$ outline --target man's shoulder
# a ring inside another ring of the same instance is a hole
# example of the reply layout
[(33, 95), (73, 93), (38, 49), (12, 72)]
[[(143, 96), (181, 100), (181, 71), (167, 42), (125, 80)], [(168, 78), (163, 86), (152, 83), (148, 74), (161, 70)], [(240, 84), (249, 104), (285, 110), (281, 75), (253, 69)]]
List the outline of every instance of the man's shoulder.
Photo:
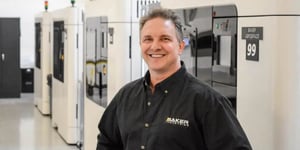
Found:
[(207, 83), (198, 79), (192, 75), (190, 74), (188, 74), (187, 77), (187, 81), (188, 85), (191, 89), (195, 89), (197, 91), (202, 91), (204, 90), (211, 89), (211, 86), (210, 88), (209, 83)]
[(144, 81), (144, 78), (140, 78), (138, 79), (137, 79), (128, 83), (123, 86), (124, 89), (129, 89), (127, 88), (131, 89), (129, 88), (134, 88), (142, 86)]
[(144, 80), (143, 78), (138, 78), (140, 79), (137, 79), (126, 84), (119, 90), (119, 93), (127, 93), (131, 91), (135, 91), (142, 88)]
[(211, 87), (209, 82), (202, 81), (191, 75), (188, 75), (187, 82), (188, 80), (188, 90), (191, 92), (200, 96), (211, 96), (213, 95), (215, 97), (222, 97), (222, 95), (214, 89)]

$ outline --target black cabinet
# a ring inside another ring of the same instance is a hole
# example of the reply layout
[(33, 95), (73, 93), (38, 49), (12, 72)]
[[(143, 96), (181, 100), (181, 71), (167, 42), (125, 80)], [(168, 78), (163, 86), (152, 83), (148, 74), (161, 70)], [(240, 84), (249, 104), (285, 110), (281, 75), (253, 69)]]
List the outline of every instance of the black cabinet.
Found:
[(24, 68), (26, 69), (21, 69), (22, 75), (22, 92), (25, 93), (32, 93), (34, 88), (34, 72), (33, 68)]
[(21, 89), (21, 82), (20, 59), (20, 19), (18, 18), (0, 18), (0, 98), (11, 98), (20, 97)]

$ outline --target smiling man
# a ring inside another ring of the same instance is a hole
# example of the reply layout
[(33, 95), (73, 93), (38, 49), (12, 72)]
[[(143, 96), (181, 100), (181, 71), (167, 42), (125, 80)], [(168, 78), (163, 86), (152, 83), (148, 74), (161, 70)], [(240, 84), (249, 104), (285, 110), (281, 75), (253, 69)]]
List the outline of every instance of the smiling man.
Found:
[(149, 69), (145, 76), (124, 86), (113, 99), (105, 111), (99, 124), (99, 130), (97, 150), (136, 150), (140, 149), (159, 150), (252, 150), (247, 138), (235, 115), (232, 110), (231, 105), (227, 99), (209, 87), (198, 80), (186, 71), (184, 64), (179, 58), (184, 48), (182, 31), (179, 19), (171, 10), (163, 9), (157, 9), (141, 19), (140, 24), (140, 44), (143, 58), (147, 64)]
[(172, 20), (167, 20), (161, 17), (156, 17), (148, 20), (146, 18), (141, 21), (141, 25), (140, 42), (143, 57), (148, 66), (151, 76), (151, 80), (150, 85), (153, 91), (156, 84), (162, 81), (173, 74), (181, 67), (180, 60), (180, 55), (184, 48), (184, 43), (181, 35), (177, 35), (183, 33), (176, 32), (176, 28)]

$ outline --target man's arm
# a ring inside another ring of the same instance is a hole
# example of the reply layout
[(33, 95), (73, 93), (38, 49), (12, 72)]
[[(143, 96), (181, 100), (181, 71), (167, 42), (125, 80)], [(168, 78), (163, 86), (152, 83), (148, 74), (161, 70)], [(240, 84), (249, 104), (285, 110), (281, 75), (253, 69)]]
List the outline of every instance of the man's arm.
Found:
[(99, 123), (98, 128), (100, 132), (100, 133), (97, 138), (97, 150), (123, 150), (123, 146), (119, 129), (117, 118), (117, 100), (116, 100), (118, 96), (116, 96), (109, 105), (106, 109)]
[(202, 128), (204, 135), (205, 142), (209, 150), (252, 150), (251, 146), (246, 135), (243, 130), (234, 113), (231, 107), (230, 102), (226, 98), (217, 96), (217, 99), (212, 99), (213, 102), (210, 108), (201, 119)]

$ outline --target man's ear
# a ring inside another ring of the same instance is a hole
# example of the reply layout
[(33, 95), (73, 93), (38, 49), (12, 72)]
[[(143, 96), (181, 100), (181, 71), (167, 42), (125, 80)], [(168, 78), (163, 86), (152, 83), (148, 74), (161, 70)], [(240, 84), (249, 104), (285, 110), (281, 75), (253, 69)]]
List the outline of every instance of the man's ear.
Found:
[(179, 54), (181, 55), (185, 47), (185, 44), (182, 40), (179, 44)]

